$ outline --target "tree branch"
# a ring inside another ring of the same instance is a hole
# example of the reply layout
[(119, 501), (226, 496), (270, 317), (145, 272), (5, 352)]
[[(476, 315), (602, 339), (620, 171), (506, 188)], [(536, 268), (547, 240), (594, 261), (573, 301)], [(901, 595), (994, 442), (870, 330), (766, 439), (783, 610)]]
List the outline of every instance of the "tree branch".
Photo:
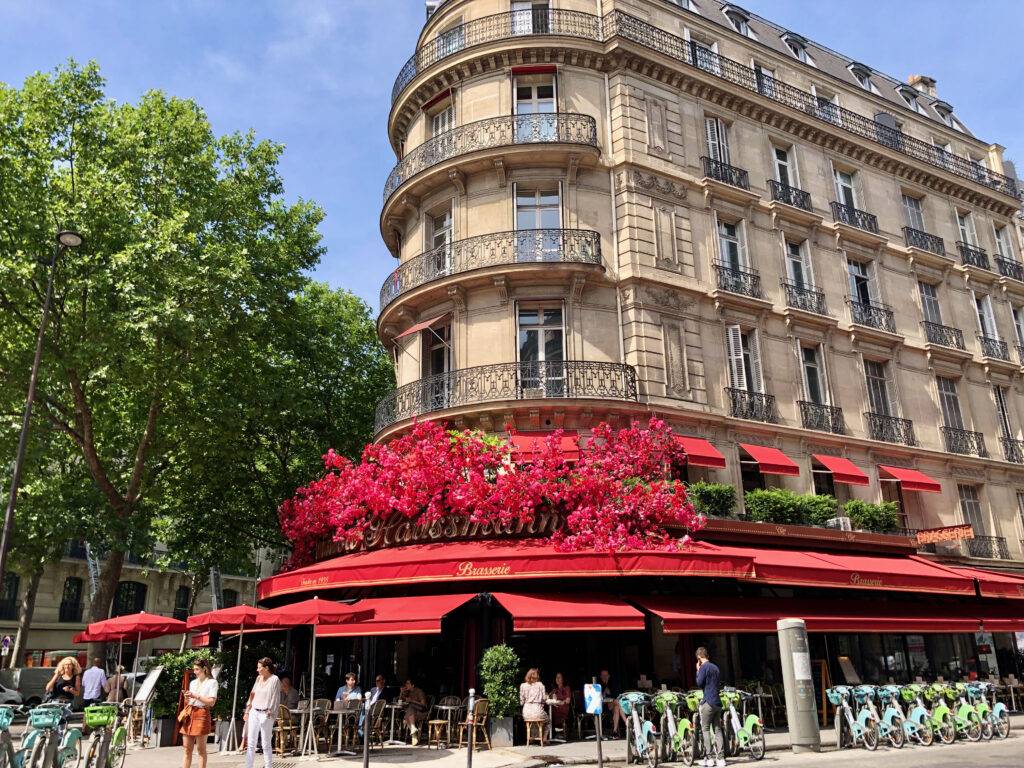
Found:
[(134, 505), (140, 492), (145, 469), (146, 454), (156, 430), (157, 419), (159, 414), (162, 400), (162, 386), (157, 386), (153, 394), (148, 413), (146, 425), (143, 434), (137, 447), (133, 469), (126, 493), (126, 502), (130, 505)]
[(69, 367), (66, 371), (76, 408), (76, 420), (81, 436), (80, 443), (87, 466), (97, 485), (117, 514), (122, 518), (129, 510), (128, 505), (109, 478), (104, 468), (97, 452), (94, 438), (92, 413), (78, 371)]

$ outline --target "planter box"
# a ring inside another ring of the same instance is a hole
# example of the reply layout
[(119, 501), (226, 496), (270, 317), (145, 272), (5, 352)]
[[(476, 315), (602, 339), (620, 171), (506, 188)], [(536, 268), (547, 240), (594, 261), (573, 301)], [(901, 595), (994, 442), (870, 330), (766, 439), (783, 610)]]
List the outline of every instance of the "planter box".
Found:
[(151, 728), (150, 747), (166, 747), (173, 746), (174, 742), (174, 735), (177, 728), (177, 723), (175, 718), (168, 717), (164, 718), (153, 718), (151, 722)]
[(509, 747), (513, 745), (513, 719), (509, 717), (491, 719), (489, 724), (491, 744), (492, 747)]
[[(215, 742), (217, 746), (217, 751), (220, 752), (224, 751), (224, 746), (227, 737), (230, 731), (230, 727), (228, 719), (216, 720), (215, 727)], [(236, 739), (235, 744), (236, 748), (241, 742), (241, 720), (236, 720), (235, 725), (235, 729)]]

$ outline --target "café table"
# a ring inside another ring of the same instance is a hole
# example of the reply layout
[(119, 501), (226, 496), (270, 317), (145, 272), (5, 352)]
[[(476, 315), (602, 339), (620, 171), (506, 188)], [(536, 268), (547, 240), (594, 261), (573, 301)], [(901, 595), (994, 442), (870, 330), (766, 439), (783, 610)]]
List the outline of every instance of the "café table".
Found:
[(559, 704), (559, 700), (550, 697), (546, 702), (548, 713), (548, 743), (565, 743), (565, 739), (557, 738), (554, 737), (553, 721), (553, 707)]
[(397, 746), (404, 745), (406, 742), (395, 739), (395, 720), (396, 712), (404, 709), (404, 705), (400, 700), (385, 705), (385, 709), (390, 710), (390, 719), (389, 740), (385, 743), (390, 746)]
[(293, 751), (293, 755), (299, 753), (305, 746), (307, 720), (310, 712), (310, 706), (291, 709), (288, 710), (291, 715), (298, 715), (300, 719), (299, 738), (298, 743), (299, 747)]
[(336, 750), (332, 756), (353, 756), (358, 753), (352, 751), (343, 749), (343, 734), (346, 721), (352, 720), (354, 724), (358, 722), (359, 711), (362, 704), (361, 700), (355, 699), (342, 701), (340, 707), (330, 711), (337, 718), (337, 739)]
[(435, 705), (434, 709), (443, 716), (447, 723), (447, 739), (443, 742), (446, 749), (450, 745), (453, 731), (453, 718), (462, 708), (461, 704), (457, 705)]

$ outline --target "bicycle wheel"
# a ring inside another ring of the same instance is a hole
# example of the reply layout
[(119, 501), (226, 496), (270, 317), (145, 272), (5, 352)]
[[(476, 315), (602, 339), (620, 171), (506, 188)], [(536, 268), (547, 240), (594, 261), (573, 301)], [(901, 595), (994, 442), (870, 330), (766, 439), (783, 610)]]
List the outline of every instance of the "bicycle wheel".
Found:
[(862, 736), (865, 748), (870, 751), (875, 751), (879, 743), (879, 730), (877, 721), (870, 720)]
[(99, 768), (96, 764), (100, 748), (100, 740), (102, 736), (98, 735), (102, 732), (97, 732), (95, 736), (90, 739), (88, 751), (86, 753), (85, 768)]
[(929, 746), (933, 744), (934, 740), (934, 733), (929, 722), (925, 722), (923, 723), (917, 723), (917, 733), (920, 743), (924, 746)]
[(994, 726), (992, 720), (988, 717), (983, 717), (981, 721), (982, 734), (982, 738), (987, 741), (992, 739), (994, 735)]
[(1010, 723), (1009, 712), (1003, 711), (998, 718), (994, 728), (995, 735), (1001, 739), (1006, 739), (1010, 732)]
[(899, 749), (903, 747), (906, 740), (906, 735), (904, 727), (904, 721), (902, 717), (894, 716), (890, 724), (890, 729), (888, 735), (890, 744), (895, 748)]
[(3, 732), (0, 736), (0, 768), (7, 768), (14, 765), (15, 760), (13, 746), (9, 733)]
[[(75, 743), (75, 754), (72, 760), (70, 756), (66, 758), (60, 763), (59, 768), (80, 768), (82, 761), (82, 742), (79, 738)], [(100, 765), (96, 768), (102, 768)]]
[(657, 735), (653, 732), (648, 732), (645, 754), (646, 762), (649, 768), (657, 768), (659, 760), (659, 747)]
[(756, 760), (760, 760), (764, 758), (766, 751), (766, 741), (763, 727), (759, 726), (752, 726), (750, 736), (749, 745), (752, 757)]
[(44, 738), (37, 738), (34, 742), (30, 753), (27, 762), (24, 763), (24, 768), (42, 768), (45, 761), (45, 755), (48, 739)]
[(691, 730), (689, 736), (683, 739), (680, 746), (681, 750), (678, 758), (687, 766), (692, 766), (695, 760), (696, 754), (696, 740), (697, 736), (695, 731)]
[(952, 713), (946, 712), (943, 716), (939, 727), (938, 734), (941, 741), (945, 744), (951, 744), (955, 741), (956, 735), (956, 728)]
[(127, 733), (123, 726), (118, 728), (114, 731), (108, 753), (107, 768), (122, 768), (126, 759), (127, 749)]
[(980, 720), (976, 713), (972, 712), (972, 716), (968, 716), (968, 722), (965, 728), (965, 734), (969, 742), (976, 742), (980, 741), (982, 734), (982, 728)]

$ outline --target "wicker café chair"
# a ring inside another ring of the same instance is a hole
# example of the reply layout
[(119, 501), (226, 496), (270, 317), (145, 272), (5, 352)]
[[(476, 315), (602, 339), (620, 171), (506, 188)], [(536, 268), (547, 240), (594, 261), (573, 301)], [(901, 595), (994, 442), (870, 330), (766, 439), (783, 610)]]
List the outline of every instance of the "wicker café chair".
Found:
[(450, 726), (452, 723), (452, 712), (448, 710), (440, 710), (436, 707), (461, 707), (461, 699), (456, 696), (443, 696), (432, 712), (428, 722), (428, 746), (436, 746), (439, 750), (442, 742), (447, 744), (451, 740)]
[(286, 704), (279, 705), (277, 718), (274, 725), (274, 735), (275, 751), (279, 754), (284, 754), (292, 750), (297, 737), (297, 728), (292, 720), (291, 715)]
[[(489, 703), (487, 699), (482, 698), (475, 701), (473, 709), (473, 723), (474, 733), (472, 739), (478, 748), (482, 742), (486, 744), (487, 749), (491, 749), (488, 724)], [(460, 748), (468, 743), (467, 738), (468, 722), (465, 720), (459, 723), (459, 735), (458, 744)]]
[(369, 716), (363, 727), (369, 727), (369, 739), (371, 746), (376, 742), (383, 750), (385, 727), (384, 718), (385, 708), (387, 704), (386, 700), (380, 698), (375, 702), (371, 708)]

